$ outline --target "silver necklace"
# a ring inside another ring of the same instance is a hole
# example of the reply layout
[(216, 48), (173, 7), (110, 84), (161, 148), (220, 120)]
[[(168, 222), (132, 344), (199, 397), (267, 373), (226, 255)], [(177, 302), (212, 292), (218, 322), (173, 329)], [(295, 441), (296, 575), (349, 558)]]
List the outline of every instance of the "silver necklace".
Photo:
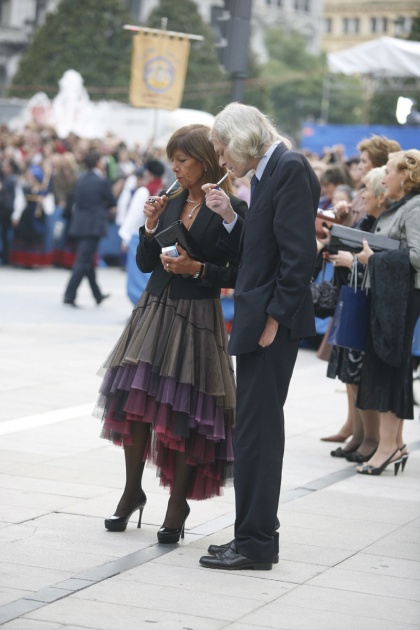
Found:
[(198, 207), (202, 205), (203, 201), (200, 201), (193, 207), (188, 215), (188, 218), (191, 219), (194, 212)]

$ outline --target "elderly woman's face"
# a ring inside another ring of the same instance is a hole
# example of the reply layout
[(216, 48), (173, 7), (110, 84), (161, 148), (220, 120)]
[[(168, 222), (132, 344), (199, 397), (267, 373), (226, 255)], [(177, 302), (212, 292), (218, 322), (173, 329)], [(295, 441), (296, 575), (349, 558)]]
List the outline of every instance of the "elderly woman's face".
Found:
[(401, 199), (405, 195), (404, 190), (401, 185), (403, 178), (402, 174), (398, 171), (394, 161), (391, 158), (387, 163), (384, 176), (383, 183), (386, 189), (386, 197), (391, 200), (397, 200)]
[(366, 209), (367, 214), (374, 214), (374, 213), (378, 206), (378, 200), (373, 190), (371, 182), (367, 182), (363, 190), (362, 197), (364, 201)]

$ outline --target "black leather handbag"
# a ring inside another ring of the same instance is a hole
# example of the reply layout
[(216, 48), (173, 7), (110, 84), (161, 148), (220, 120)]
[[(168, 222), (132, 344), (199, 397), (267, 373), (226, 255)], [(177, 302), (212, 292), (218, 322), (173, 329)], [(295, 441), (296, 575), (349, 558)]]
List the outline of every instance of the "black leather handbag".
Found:
[(167, 228), (156, 234), (155, 238), (161, 247), (167, 247), (178, 243), (182, 248), (186, 250), (190, 258), (197, 260), (200, 260), (199, 256), (196, 254), (194, 245), (188, 231), (182, 221), (178, 220)]
[(358, 253), (362, 251), (363, 247), (363, 240), (367, 240), (370, 247), (374, 252), (399, 249), (400, 241), (382, 235), (339, 225), (332, 225), (331, 232), (331, 238), (327, 248), (326, 248), (330, 254), (337, 254), (338, 251), (348, 251), (354, 253)]

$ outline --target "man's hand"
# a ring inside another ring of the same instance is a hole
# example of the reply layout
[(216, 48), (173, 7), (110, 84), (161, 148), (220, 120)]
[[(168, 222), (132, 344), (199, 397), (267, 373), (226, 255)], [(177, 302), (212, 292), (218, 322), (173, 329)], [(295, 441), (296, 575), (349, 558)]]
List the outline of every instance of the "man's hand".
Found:
[(274, 340), (276, 336), (278, 328), (278, 322), (272, 317), (268, 314), (265, 327), (259, 341), (259, 346), (264, 348), (269, 346)]

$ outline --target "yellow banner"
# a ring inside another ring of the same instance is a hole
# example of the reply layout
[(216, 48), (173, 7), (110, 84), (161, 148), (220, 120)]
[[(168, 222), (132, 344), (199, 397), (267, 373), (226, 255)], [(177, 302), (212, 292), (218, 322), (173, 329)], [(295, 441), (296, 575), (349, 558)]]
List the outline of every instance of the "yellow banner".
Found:
[(169, 35), (163, 31), (157, 35), (152, 33), (140, 32), (133, 37), (130, 89), (129, 96), (130, 104), (136, 107), (153, 108), (173, 110), (179, 107), (182, 99), (188, 63), (190, 44), (188, 39)]

